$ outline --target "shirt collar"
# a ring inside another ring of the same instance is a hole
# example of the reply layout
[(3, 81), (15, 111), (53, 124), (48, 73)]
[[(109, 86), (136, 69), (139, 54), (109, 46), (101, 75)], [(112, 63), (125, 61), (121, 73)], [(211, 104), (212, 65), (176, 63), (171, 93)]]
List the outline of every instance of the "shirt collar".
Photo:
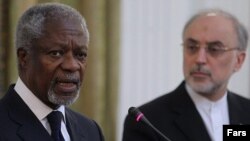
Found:
[[(54, 110), (45, 104), (31, 92), (23, 82), (19, 76), (16, 83), (16, 84), (14, 88), (17, 93), (23, 100), (35, 115), (40, 121), (44, 119), (47, 115), (53, 111)], [(65, 122), (65, 108), (64, 106), (60, 106), (57, 110), (62, 112), (64, 119)]]

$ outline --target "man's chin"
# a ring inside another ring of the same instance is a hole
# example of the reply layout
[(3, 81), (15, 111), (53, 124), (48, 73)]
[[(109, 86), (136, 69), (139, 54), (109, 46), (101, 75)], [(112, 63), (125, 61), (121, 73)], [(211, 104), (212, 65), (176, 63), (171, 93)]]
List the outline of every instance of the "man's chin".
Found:
[(201, 82), (188, 81), (188, 84), (195, 92), (204, 94), (208, 93), (207, 94), (211, 93), (212, 88), (212, 84), (211, 83)]
[(48, 98), (49, 96), (49, 101), (54, 104), (57, 105), (63, 105), (67, 106), (72, 104), (73, 103), (77, 100), (79, 96), (79, 92), (74, 92), (76, 93), (67, 93), (55, 94), (57, 93), (49, 94)]

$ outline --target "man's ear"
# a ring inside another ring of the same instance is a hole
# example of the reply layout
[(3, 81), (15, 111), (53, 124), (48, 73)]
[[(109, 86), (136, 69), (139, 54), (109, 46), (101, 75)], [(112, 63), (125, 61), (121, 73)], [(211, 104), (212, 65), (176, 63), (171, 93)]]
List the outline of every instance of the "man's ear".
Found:
[(241, 68), (245, 60), (246, 56), (246, 52), (244, 51), (240, 51), (237, 55), (237, 62), (235, 66), (235, 69), (233, 70), (237, 71)]
[(18, 48), (17, 51), (17, 57), (19, 64), (21, 68), (25, 68), (27, 64), (28, 56), (28, 51), (26, 49), (22, 48)]

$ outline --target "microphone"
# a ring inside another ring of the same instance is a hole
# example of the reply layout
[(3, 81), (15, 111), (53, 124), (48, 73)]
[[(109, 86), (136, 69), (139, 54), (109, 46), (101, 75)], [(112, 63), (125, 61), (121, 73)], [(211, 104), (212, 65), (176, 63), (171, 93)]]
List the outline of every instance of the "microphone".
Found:
[(167, 137), (155, 127), (150, 123), (150, 122), (138, 108), (134, 107), (130, 107), (128, 111), (129, 115), (133, 116), (137, 122), (143, 121), (141, 122), (143, 122), (150, 127), (157, 133), (166, 140), (168, 141), (172, 141)]

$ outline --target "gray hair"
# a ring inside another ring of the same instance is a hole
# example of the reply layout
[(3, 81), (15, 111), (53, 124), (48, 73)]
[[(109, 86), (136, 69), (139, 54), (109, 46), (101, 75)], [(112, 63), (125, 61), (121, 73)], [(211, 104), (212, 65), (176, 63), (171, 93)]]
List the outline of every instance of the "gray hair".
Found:
[(26, 11), (24, 13), (19, 20), (17, 25), (15, 43), (16, 49), (21, 48), (25, 48), (23, 49), (29, 50), (32, 45), (32, 41), (41, 37), (44, 33), (44, 26), (47, 21), (46, 22), (47, 19), (52, 20), (63, 20), (68, 21), (74, 19), (76, 19), (80, 21), (83, 27), (83, 29), (86, 34), (87, 41), (89, 41), (89, 34), (85, 20), (79, 12), (75, 9), (69, 6), (63, 4), (57, 3), (46, 3), (42, 4), (39, 4), (34, 6), (30, 8)]
[(240, 50), (246, 50), (248, 42), (248, 33), (246, 27), (241, 23), (239, 21), (236, 17), (229, 13), (225, 11), (218, 9), (209, 9), (202, 11), (191, 17), (185, 25), (184, 28), (182, 35), (184, 37), (185, 32), (189, 25), (198, 18), (204, 16), (208, 15), (209, 14), (214, 14), (222, 16), (231, 20), (233, 24), (233, 28), (235, 29), (237, 36), (239, 46)]

